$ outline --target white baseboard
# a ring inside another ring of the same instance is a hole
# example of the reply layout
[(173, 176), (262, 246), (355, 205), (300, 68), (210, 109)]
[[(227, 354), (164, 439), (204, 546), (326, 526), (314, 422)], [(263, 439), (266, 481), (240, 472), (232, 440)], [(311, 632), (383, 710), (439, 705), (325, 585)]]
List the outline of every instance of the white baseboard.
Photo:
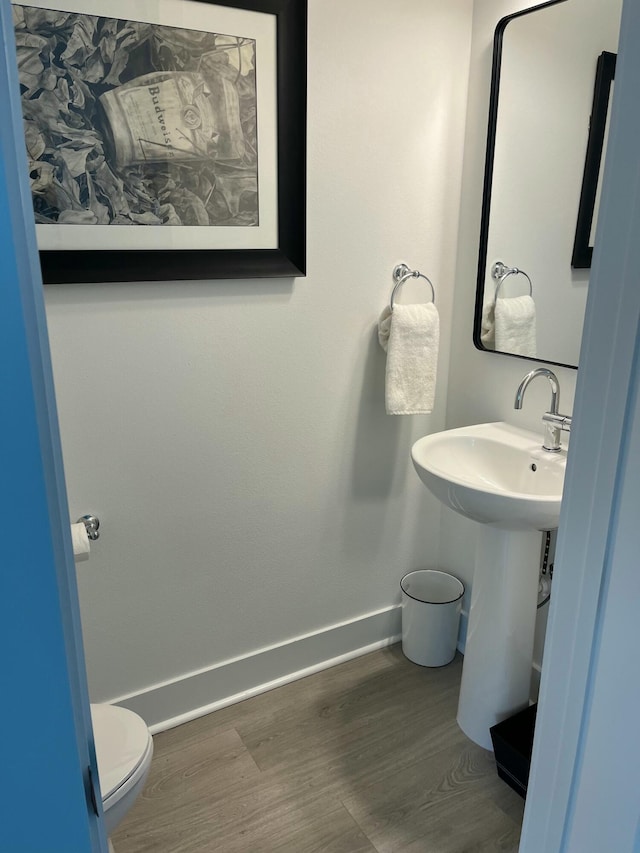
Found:
[(143, 718), (153, 734), (197, 718), (211, 712), (396, 642), (401, 639), (401, 607), (394, 606), (259, 650), (244, 656), (231, 659), (111, 700), (109, 704), (117, 704), (130, 709)]

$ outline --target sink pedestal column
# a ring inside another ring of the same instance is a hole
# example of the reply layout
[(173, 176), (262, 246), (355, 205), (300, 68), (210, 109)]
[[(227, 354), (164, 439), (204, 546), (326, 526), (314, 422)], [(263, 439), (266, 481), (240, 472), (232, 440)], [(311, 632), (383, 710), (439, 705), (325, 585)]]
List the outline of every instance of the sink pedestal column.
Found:
[(478, 524), (475, 565), (457, 720), (464, 733), (482, 748), (492, 750), (489, 728), (528, 705), (536, 619), (542, 534), (537, 531), (509, 531)]

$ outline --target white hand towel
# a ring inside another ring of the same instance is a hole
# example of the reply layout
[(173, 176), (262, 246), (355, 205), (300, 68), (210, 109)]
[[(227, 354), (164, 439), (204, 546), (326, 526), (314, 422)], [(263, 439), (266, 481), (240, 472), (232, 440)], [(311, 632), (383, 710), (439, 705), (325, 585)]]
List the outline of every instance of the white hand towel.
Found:
[(84, 522), (71, 524), (71, 532), (74, 557), (75, 562), (83, 561), (89, 559), (90, 549), (90, 544)]
[(534, 300), (530, 295), (511, 298), (500, 298), (495, 301), (495, 347), (497, 351), (536, 357), (536, 313)]
[(383, 311), (378, 322), (378, 334), (381, 345), (387, 352), (385, 400), (386, 412), (393, 415), (408, 414), (429, 414), (433, 409), (436, 382), (439, 340), (439, 316), (434, 303), (395, 305), (392, 314), (388, 306)]
[(391, 320), (392, 314), (390, 306), (388, 304), (383, 310), (378, 321), (378, 339), (381, 346), (386, 353), (388, 349), (388, 344), (391, 325)]
[(495, 350), (495, 302), (484, 303), (482, 314), (481, 323), (481, 341), (484, 347), (491, 350)]

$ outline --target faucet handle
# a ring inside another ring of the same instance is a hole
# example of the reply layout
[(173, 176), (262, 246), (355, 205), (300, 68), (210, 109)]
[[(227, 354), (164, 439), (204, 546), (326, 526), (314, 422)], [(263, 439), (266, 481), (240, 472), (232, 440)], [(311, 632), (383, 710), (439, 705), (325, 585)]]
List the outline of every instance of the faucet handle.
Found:
[(559, 429), (570, 433), (572, 421), (572, 416), (552, 412), (548, 412), (543, 415), (542, 419), (547, 423), (552, 424)]

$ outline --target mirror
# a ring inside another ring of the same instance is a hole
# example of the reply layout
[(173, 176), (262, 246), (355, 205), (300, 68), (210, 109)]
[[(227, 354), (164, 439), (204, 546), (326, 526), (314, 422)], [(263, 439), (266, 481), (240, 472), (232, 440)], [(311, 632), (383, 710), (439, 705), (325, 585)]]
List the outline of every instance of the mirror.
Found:
[(599, 164), (606, 141), (606, 129), (594, 167), (593, 143), (590, 162), (586, 162), (592, 108), (597, 100), (602, 108), (602, 83), (598, 100), (594, 95), (599, 58), (603, 52), (615, 54), (617, 50), (622, 0), (553, 0), (502, 18), (495, 31), (474, 330), (474, 342), (477, 348), (577, 368), (590, 269), (572, 267), (579, 209), (584, 213), (586, 203), (583, 188), (589, 170), (591, 185), (595, 168), (595, 190), (589, 189), (590, 206), (588, 240), (596, 217)]

